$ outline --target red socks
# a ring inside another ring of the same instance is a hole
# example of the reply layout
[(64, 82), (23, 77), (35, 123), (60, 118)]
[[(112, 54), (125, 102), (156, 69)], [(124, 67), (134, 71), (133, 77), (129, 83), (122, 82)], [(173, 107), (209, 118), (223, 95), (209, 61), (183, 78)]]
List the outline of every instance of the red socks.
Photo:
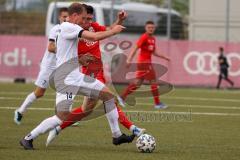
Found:
[(75, 108), (68, 117), (68, 119), (62, 123), (61, 127), (60, 125), (61, 129), (63, 129), (73, 124), (78, 121), (80, 121), (83, 117), (84, 119), (85, 115), (81, 108), (82, 107), (77, 107), (79, 108)]
[(130, 129), (130, 127), (134, 124), (130, 121), (129, 121), (128, 117), (127, 117), (123, 111), (122, 111), (120, 107), (117, 106), (117, 108), (119, 116), (119, 121), (122, 125), (128, 129)]
[[(81, 108), (82, 107), (77, 107), (79, 108), (76, 108), (72, 111), (67, 120), (63, 122), (64, 123), (60, 126), (61, 128), (62, 129), (63, 129), (71, 125), (85, 117), (85, 115)], [(130, 127), (134, 124), (131, 121), (130, 122), (124, 112), (123, 113), (120, 107), (117, 107), (118, 112), (119, 116), (119, 121), (122, 125), (128, 129), (130, 129)]]
[[(160, 104), (159, 95), (158, 89), (158, 85), (156, 84), (152, 84), (151, 86), (151, 90), (154, 100), (154, 101), (156, 105)], [(130, 84), (125, 90), (122, 95), (121, 97), (124, 101), (126, 98), (126, 97), (137, 89), (137, 86), (134, 84)]]
[(160, 104), (159, 95), (158, 89), (158, 85), (156, 84), (152, 84), (151, 87), (152, 94), (154, 99), (155, 105), (156, 105)]

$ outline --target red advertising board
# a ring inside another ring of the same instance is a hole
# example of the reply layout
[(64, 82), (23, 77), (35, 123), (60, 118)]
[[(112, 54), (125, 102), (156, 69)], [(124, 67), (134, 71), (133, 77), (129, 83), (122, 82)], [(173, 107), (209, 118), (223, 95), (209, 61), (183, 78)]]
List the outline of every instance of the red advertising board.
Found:
[[(219, 42), (203, 42), (181, 41), (165, 41), (159, 40), (157, 43), (157, 53), (165, 54), (167, 56), (172, 60), (168, 62), (153, 56), (152, 60), (154, 64), (160, 64), (166, 67), (167, 71), (163, 76), (158, 77), (158, 78), (174, 85), (195, 86), (216, 86), (219, 72), (218, 61), (218, 48), (222, 45), (225, 49), (227, 58), (230, 65), (229, 72), (229, 76), (235, 83), (235, 87), (240, 87), (240, 43), (231, 43), (227, 44)], [(41, 36), (0, 36), (0, 78), (8, 78), (12, 79), (17, 78), (36, 79), (39, 70), (39, 66), (45, 50), (47, 41), (45, 37)], [(111, 61), (114, 55), (123, 53), (127, 56), (137, 39), (122, 38), (115, 38), (117, 37), (101, 42), (101, 49), (103, 53), (103, 58), (105, 62), (105, 73), (109, 80), (111, 77), (108, 72), (110, 65), (106, 65)], [(127, 82), (125, 77), (118, 77), (116, 82), (122, 83)], [(117, 71), (119, 73), (113, 73), (113, 76), (119, 75), (120, 70), (124, 70), (124, 68)], [(118, 63), (117, 66), (111, 66), (114, 67), (122, 67), (122, 63)], [(155, 68), (155, 72), (161, 72), (161, 69)]]

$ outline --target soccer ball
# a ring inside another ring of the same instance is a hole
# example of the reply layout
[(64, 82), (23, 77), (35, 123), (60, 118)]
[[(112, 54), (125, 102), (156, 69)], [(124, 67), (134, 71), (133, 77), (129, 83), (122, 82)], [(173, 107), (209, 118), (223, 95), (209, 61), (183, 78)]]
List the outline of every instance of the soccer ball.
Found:
[(142, 134), (136, 141), (136, 146), (139, 152), (148, 153), (149, 153), (153, 152), (156, 146), (155, 138), (152, 136), (148, 134)]

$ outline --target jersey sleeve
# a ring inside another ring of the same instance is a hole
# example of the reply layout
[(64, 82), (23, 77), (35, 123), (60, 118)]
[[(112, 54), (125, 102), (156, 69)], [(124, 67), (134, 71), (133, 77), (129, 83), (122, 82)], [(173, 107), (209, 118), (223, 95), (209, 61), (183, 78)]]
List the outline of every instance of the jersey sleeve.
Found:
[(145, 34), (143, 34), (139, 39), (137, 42), (137, 46), (140, 48), (141, 48), (144, 42), (145, 42), (147, 38)]
[(60, 30), (59, 25), (54, 26), (51, 30), (50, 29), (48, 40), (51, 41), (55, 42), (59, 32), (60, 32)]
[(61, 28), (61, 32), (62, 36), (66, 39), (76, 39), (81, 36), (82, 31), (83, 33), (83, 27), (82, 29), (79, 25), (73, 24), (67, 22), (63, 24), (62, 24)]
[(96, 32), (105, 31), (106, 31), (106, 28), (108, 27), (104, 26), (103, 26), (97, 23), (98, 22), (94, 22), (92, 23), (91, 24), (92, 28), (93, 27)]

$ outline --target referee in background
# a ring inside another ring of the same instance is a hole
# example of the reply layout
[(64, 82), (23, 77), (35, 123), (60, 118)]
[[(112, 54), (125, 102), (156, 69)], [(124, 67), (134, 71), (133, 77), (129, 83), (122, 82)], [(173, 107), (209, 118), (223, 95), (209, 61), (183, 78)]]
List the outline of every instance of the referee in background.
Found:
[(222, 79), (224, 79), (233, 86), (234, 84), (234, 82), (229, 79), (228, 76), (228, 70), (229, 66), (226, 56), (224, 55), (224, 51), (223, 47), (219, 47), (220, 54), (218, 58), (218, 62), (220, 67), (220, 72), (218, 80), (217, 87), (215, 88), (219, 89), (221, 84)]

